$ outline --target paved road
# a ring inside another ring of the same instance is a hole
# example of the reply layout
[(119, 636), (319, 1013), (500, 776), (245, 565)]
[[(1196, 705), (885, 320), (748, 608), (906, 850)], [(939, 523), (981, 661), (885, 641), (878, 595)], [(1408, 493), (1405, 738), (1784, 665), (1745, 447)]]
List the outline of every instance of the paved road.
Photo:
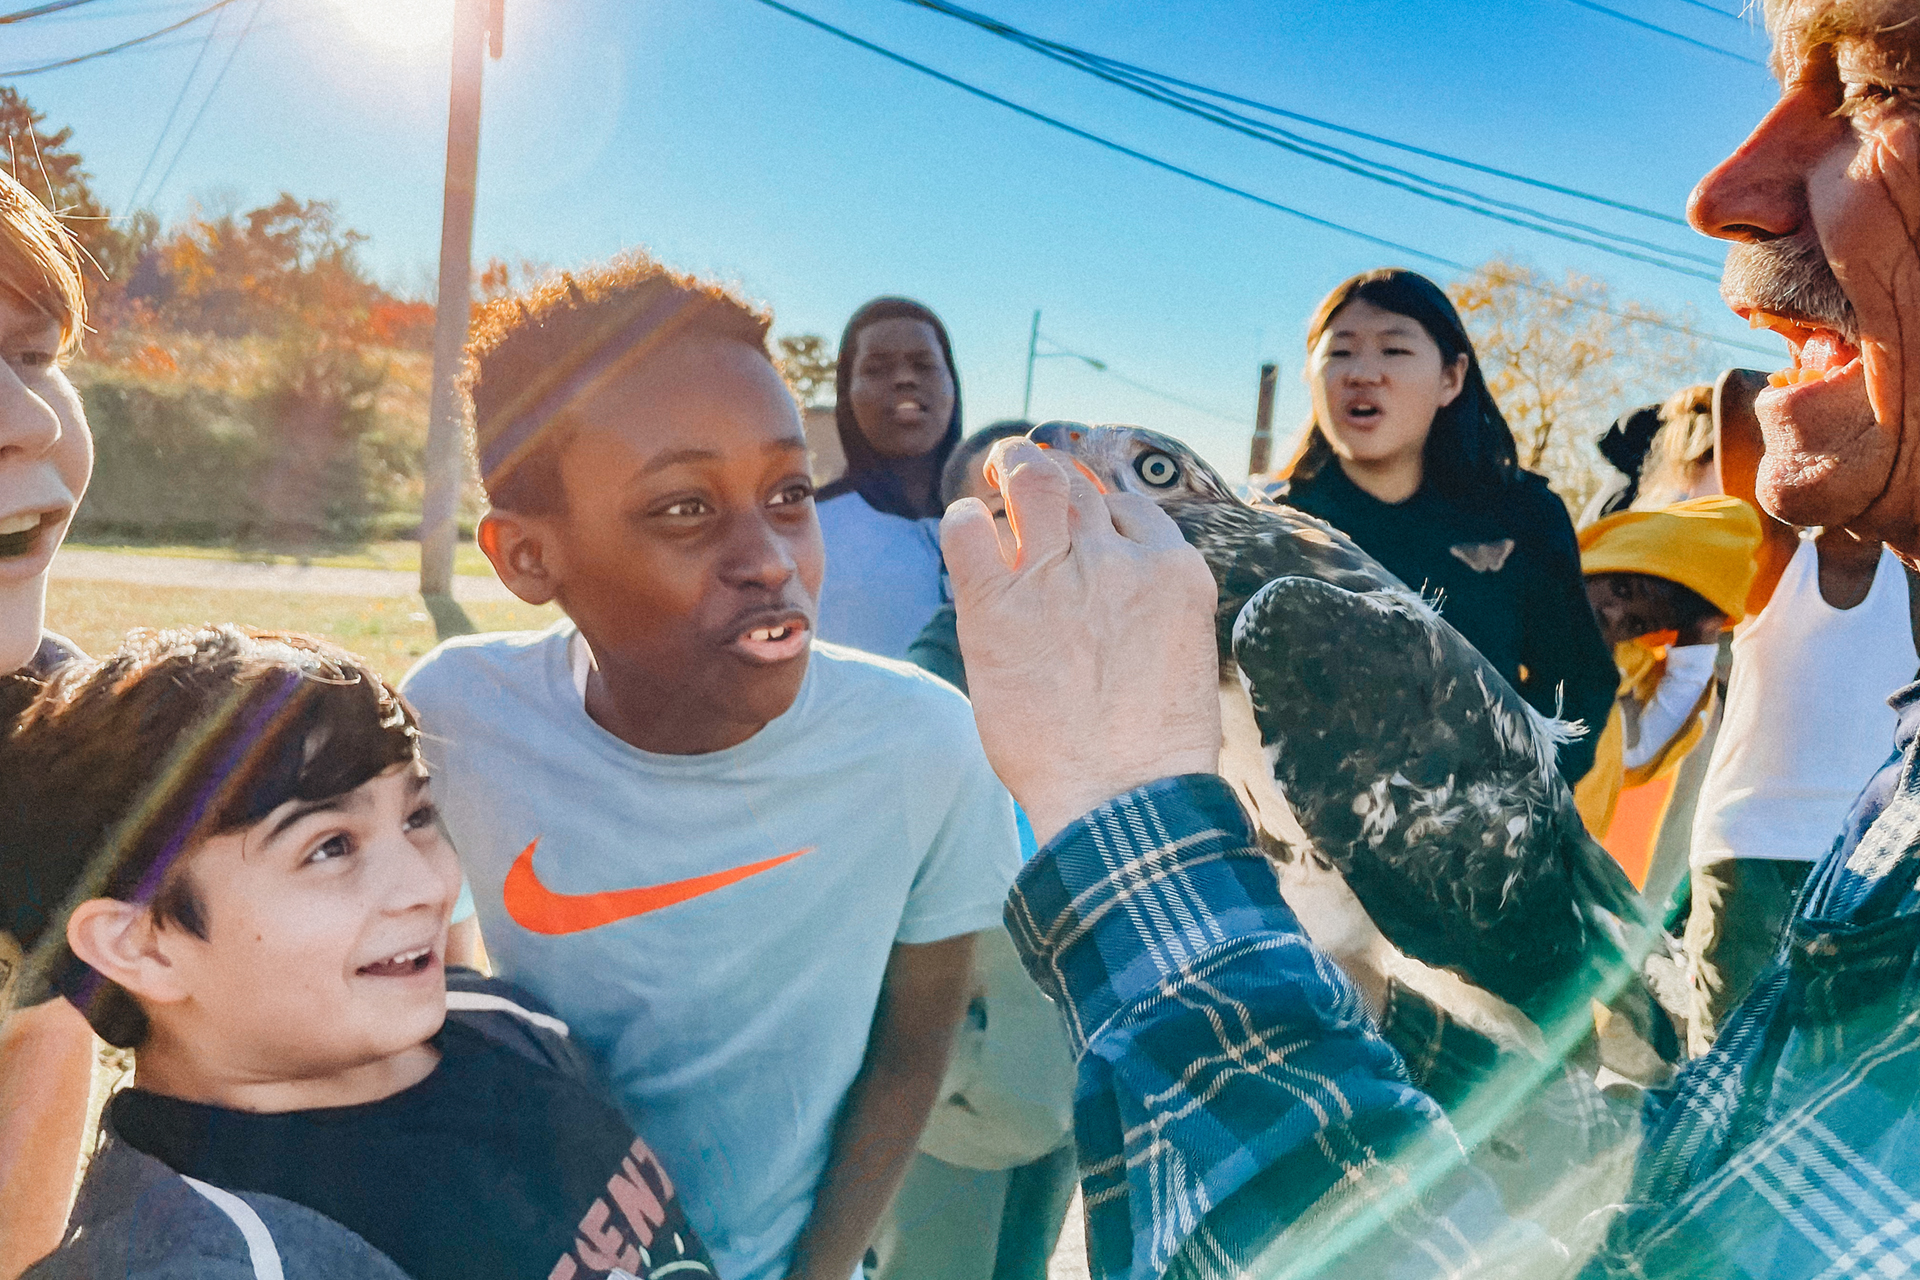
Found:
[[(418, 579), (415, 573), (402, 571), (254, 563), (221, 559), (180, 558), (64, 548), (53, 561), (52, 576), (60, 579), (122, 582), (172, 587), (282, 591), (301, 594), (399, 598), (418, 597)], [(496, 578), (454, 575), (453, 596), (460, 602), (512, 601), (514, 597)]]

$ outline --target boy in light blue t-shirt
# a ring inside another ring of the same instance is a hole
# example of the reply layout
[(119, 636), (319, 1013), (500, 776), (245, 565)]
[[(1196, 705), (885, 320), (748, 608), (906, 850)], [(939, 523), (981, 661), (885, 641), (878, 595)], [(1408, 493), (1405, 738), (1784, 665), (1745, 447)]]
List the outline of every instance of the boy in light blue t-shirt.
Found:
[(727, 1280), (847, 1280), (916, 1146), (966, 997), (973, 933), (996, 924), (1018, 857), (1011, 803), (985, 762), (964, 697), (902, 664), (814, 642), (812, 631), (824, 559), (798, 414), (764, 347), (768, 318), (725, 293), (634, 258), (547, 285), (482, 313), (471, 352), (475, 442), (491, 504), (479, 541), (505, 583), (528, 602), (558, 601), (569, 620), (543, 633), (456, 639), (426, 657), (402, 687), (420, 713), (447, 823), (470, 879), (486, 946), (503, 975), (547, 1001), (604, 1063), (618, 1096), (675, 1172), (690, 1217)]

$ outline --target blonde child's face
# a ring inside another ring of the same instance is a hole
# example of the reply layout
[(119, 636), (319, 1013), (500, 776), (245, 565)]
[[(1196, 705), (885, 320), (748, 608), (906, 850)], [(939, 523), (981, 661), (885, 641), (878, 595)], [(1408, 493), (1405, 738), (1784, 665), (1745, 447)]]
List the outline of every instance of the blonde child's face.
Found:
[(60, 324), (0, 284), (0, 673), (13, 671), (30, 660), (39, 644), (44, 617), (47, 576), (53, 556), (65, 535), (89, 479), (94, 453), (80, 399), (56, 360), (61, 342)]

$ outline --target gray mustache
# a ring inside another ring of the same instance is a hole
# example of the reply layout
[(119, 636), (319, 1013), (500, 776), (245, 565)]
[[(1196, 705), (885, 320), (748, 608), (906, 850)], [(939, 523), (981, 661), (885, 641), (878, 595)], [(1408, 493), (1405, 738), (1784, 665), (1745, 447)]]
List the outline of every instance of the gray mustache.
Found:
[(1721, 288), (1723, 298), (1764, 310), (1805, 318), (1816, 326), (1833, 329), (1850, 342), (1858, 342), (1858, 322), (1853, 308), (1818, 245), (1810, 235), (1762, 242), (1736, 244), (1728, 251)]

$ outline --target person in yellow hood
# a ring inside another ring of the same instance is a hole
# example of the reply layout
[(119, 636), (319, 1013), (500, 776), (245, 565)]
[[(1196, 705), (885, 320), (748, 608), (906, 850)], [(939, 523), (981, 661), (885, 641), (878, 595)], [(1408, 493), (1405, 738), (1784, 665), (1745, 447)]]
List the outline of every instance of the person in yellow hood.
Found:
[(1720, 632), (1741, 620), (1755, 569), (1755, 553), (1761, 541), (1760, 521), (1751, 506), (1737, 498), (1710, 495), (1654, 510), (1619, 512), (1592, 523), (1578, 534), (1588, 597), (1622, 676), (1615, 705), (1599, 737), (1593, 769), (1574, 788), (1578, 810), (1596, 839), (1607, 834), (1621, 789), (1646, 783), (1677, 767), (1701, 736)]

